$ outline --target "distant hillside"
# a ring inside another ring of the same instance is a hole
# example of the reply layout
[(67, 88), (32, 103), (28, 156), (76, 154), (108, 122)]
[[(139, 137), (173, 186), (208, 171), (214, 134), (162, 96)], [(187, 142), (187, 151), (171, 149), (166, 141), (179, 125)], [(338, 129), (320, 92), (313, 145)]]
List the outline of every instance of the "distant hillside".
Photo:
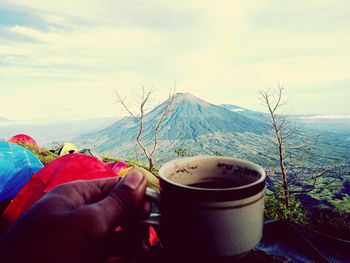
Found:
[(6, 140), (16, 134), (24, 133), (29, 135), (36, 140), (39, 145), (50, 148), (53, 144), (57, 145), (59, 143), (72, 140), (78, 136), (83, 133), (91, 132), (95, 132), (109, 126), (114, 123), (117, 117), (112, 118), (102, 118), (88, 119), (78, 120), (50, 121), (46, 121), (14, 122), (4, 123), (0, 123), (0, 138)]
[(234, 112), (250, 118), (255, 119), (261, 121), (266, 121), (270, 120), (270, 115), (266, 113), (255, 111), (250, 110), (236, 105), (228, 104), (223, 104), (219, 105)]
[(14, 122), (12, 120), (5, 118), (0, 116), (0, 122)]
[[(158, 156), (161, 160), (166, 160), (174, 157), (174, 148), (189, 146), (191, 150), (194, 154), (209, 152), (213, 153), (218, 146), (222, 152), (228, 154), (228, 150), (235, 152), (232, 148), (219, 143), (218, 138), (223, 138), (235, 136), (235, 134), (249, 134), (262, 136), (266, 134), (270, 127), (266, 122), (229, 110), (224, 107), (215, 105), (202, 100), (188, 93), (176, 93), (174, 101), (174, 107), (172, 113), (164, 122), (159, 132), (160, 143), (171, 148), (161, 147)], [(82, 136), (81, 143), (85, 145), (89, 145), (95, 148), (95, 150), (106, 154), (111, 154), (128, 157), (135, 156), (138, 147), (135, 142), (139, 125), (136, 119), (129, 117), (125, 117), (111, 126), (104, 129), (99, 132)], [(145, 126), (143, 136), (143, 141), (150, 143), (153, 139), (154, 135), (154, 129), (163, 109), (167, 104), (167, 100), (145, 115)]]
[(325, 132), (330, 132), (341, 133), (350, 135), (350, 116), (348, 115), (318, 115), (314, 116), (310, 115), (303, 115), (301, 116), (292, 116), (292, 118), (296, 121), (305, 125), (308, 129)]

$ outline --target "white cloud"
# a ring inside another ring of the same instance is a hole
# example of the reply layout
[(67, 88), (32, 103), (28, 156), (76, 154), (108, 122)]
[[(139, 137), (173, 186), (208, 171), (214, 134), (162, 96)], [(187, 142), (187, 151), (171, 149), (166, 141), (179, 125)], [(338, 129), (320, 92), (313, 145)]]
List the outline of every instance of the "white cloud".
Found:
[[(229, 1), (225, 2), (209, 1), (179, 1), (166, 3), (162, 1), (102, 1), (13, 0), (12, 4), (38, 16), (46, 26), (41, 28), (30, 25), (10, 25), (6, 27), (9, 32), (32, 39), (37, 42), (0, 42), (0, 89), (6, 93), (6, 101), (1, 96), (0, 103), (8, 106), (18, 99), (18, 90), (29, 90), (24, 95), (39, 104), (38, 96), (46, 101), (69, 96), (78, 96), (77, 103), (72, 103), (61, 115), (85, 114), (80, 108), (88, 108), (89, 96), (96, 98), (96, 114), (108, 113), (115, 109), (115, 104), (111, 103), (115, 88), (122, 89), (123, 93), (138, 93), (143, 85), (157, 87), (160, 98), (165, 98), (170, 87), (177, 83), (179, 91), (187, 91), (213, 103), (230, 103), (253, 109), (259, 109), (258, 90), (277, 85), (277, 82), (286, 83), (290, 96), (295, 98), (291, 107), (301, 111), (317, 112), (327, 109), (331, 114), (345, 110), (343, 98), (348, 95), (337, 83), (350, 83), (348, 72), (350, 65), (350, 47), (349, 29), (343, 27), (335, 28), (339, 23), (333, 19), (344, 12), (331, 2), (292, 4), (290, 9), (284, 8), (269, 1)], [(313, 8), (319, 10), (332, 5), (332, 14), (327, 16), (329, 27), (335, 29), (323, 31), (316, 23), (314, 32), (298, 31), (292, 21), (283, 18), (277, 12), (281, 12), (286, 18), (298, 11), (303, 20), (309, 22), (308, 27), (312, 27), (312, 21), (307, 19)], [(22, 113), (3, 106), (0, 115), (33, 118), (47, 115), (58, 116), (58, 112), (42, 111), (38, 106)], [(332, 102), (328, 108), (323, 106), (329, 95), (319, 92), (327, 85), (337, 91), (333, 99), (340, 103)], [(311, 90), (321, 97), (311, 105), (305, 105), (305, 97), (310, 95)], [(260, 19), (265, 14), (269, 14), (268, 19)], [(93, 110), (88, 109), (89, 114), (94, 114)], [(21, 102), (29, 107), (31, 103)]]
[(331, 120), (350, 120), (350, 115), (316, 115), (314, 116), (304, 116), (298, 117), (296, 118), (303, 119), (310, 119)]

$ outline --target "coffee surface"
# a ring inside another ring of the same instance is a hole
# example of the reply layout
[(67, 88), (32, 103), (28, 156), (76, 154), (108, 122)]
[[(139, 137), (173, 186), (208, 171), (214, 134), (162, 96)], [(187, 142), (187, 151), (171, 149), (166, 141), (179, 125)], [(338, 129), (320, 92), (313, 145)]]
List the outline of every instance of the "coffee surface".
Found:
[(191, 184), (189, 186), (198, 188), (211, 189), (220, 189), (233, 188), (237, 187), (242, 186), (242, 183), (240, 183), (230, 180), (208, 180), (208, 181)]

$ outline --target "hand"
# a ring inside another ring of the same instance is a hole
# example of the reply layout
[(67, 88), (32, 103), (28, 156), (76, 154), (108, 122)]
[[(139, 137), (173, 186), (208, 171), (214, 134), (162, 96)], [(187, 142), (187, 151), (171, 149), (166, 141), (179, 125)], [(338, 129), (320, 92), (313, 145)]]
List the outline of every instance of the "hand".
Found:
[[(141, 171), (134, 168), (125, 177), (85, 181), (78, 181), (61, 185), (52, 190), (30, 208), (9, 230), (0, 240), (0, 248), (1, 262), (32, 262), (39, 263), (60, 262), (69, 263), (102, 262), (112, 256), (125, 255), (129, 253), (137, 253), (148, 249), (146, 238), (140, 226), (128, 227), (128, 222), (147, 216), (150, 212), (150, 203), (143, 199), (147, 182)], [(115, 228), (121, 226), (122, 230), (116, 232)]]

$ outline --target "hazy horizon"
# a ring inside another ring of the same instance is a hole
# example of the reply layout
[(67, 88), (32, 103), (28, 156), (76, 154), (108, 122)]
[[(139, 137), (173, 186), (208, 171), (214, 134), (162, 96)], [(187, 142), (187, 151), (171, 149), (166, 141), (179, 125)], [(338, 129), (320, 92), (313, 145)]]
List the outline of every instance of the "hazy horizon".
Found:
[[(76, 121), (80, 122), (81, 121), (106, 120), (114, 120), (116, 121), (124, 117), (130, 117), (130, 114), (125, 111), (117, 115), (99, 115), (79, 117), (63, 118), (52, 118), (48, 116), (44, 118), (23, 120), (21, 119), (6, 119), (8, 118), (1, 119), (5, 116), (0, 116), (0, 127), (18, 125), (33, 125), (40, 124), (49, 125), (62, 124), (66, 122), (69, 123)], [(310, 113), (306, 114), (305, 113), (293, 114), (289, 111), (288, 115), (293, 118), (297, 118), (301, 120), (337, 120), (350, 121), (350, 114), (314, 114)], [(237, 109), (232, 109), (233, 112), (242, 112), (246, 110), (253, 110), (251, 109), (242, 107), (236, 104), (216, 104), (206, 101), (207, 102), (218, 106), (231, 105), (241, 107)], [(157, 104), (151, 101), (147, 111), (148, 112), (152, 110), (159, 105), (162, 101)], [(133, 107), (133, 112), (137, 113), (137, 107)], [(263, 112), (268, 113), (266, 109), (263, 108), (262, 111), (256, 111), (259, 112)], [(200, 99), (202, 98), (196, 97)]]
[(251, 110), (264, 111), (259, 99), (259, 91), (282, 84), (286, 86), (287, 109), (293, 114), (349, 116), (350, 80), (349, 19), (350, 3), (346, 0), (297, 2), (293, 1), (235, 1), (223, 2), (191, 0), (166, 3), (160, 0), (127, 2), (123, 1), (70, 1), (18, 0), (6, 1), (0, 0), (0, 117), (21, 121), (80, 119), (119, 116), (124, 115), (123, 108), (116, 102), (115, 89), (132, 103), (135, 95), (140, 94), (143, 86), (147, 89), (153, 87), (155, 91), (153, 99), (154, 105), (165, 100), (170, 89), (176, 86), (178, 92), (189, 92), (198, 97), (213, 104), (234, 104)]

